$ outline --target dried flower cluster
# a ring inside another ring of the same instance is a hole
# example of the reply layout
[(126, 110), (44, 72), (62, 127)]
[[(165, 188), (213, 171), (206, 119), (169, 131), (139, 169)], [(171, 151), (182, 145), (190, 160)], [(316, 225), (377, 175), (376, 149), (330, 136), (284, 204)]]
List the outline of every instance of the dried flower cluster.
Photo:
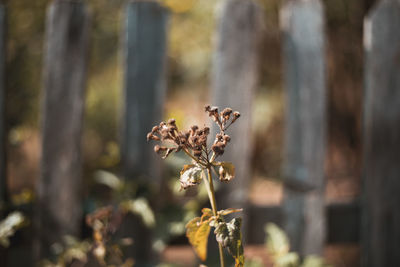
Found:
[[(210, 128), (206, 127), (200, 128), (196, 125), (191, 126), (189, 130), (185, 131), (179, 131), (175, 119), (171, 119), (166, 122), (162, 122), (158, 125), (153, 127), (152, 131), (147, 134), (147, 140), (166, 141), (173, 146), (161, 145), (155, 145), (153, 150), (164, 158), (168, 157), (173, 152), (178, 152), (182, 150), (205, 167), (211, 158), (213, 160), (218, 156), (223, 154), (226, 146), (230, 140), (230, 136), (225, 133), (229, 126), (233, 124), (241, 115), (238, 111), (233, 112), (231, 108), (225, 108), (223, 111), (219, 112), (217, 107), (210, 107), (208, 104), (205, 108), (205, 112), (216, 122), (220, 130), (216, 135), (215, 139), (210, 149), (207, 147), (207, 140), (210, 133)], [(211, 152), (213, 152), (214, 156), (211, 156)]]

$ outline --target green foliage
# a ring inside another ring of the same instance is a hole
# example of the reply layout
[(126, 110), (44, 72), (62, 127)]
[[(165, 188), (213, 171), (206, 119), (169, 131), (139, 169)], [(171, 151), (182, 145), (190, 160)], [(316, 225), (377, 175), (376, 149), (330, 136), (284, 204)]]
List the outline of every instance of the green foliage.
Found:
[(268, 251), (271, 256), (274, 263), (274, 266), (279, 267), (326, 267), (330, 266), (321, 258), (317, 256), (311, 255), (306, 257), (302, 263), (299, 256), (296, 252), (290, 252), (290, 247), (289, 240), (285, 232), (276, 225), (272, 223), (268, 223), (265, 228), (265, 231), (267, 235), (266, 242), (266, 246)]
[(56, 263), (49, 260), (45, 260), (41, 261), (39, 265), (45, 267), (60, 267), (67, 266), (74, 261), (87, 262), (88, 258), (88, 254), (92, 246), (91, 242), (87, 240), (82, 240), (84, 241), (79, 240), (74, 237), (70, 236), (65, 236), (63, 244), (58, 244), (60, 243), (53, 244), (52, 249), (56, 253), (57, 257)]
[(133, 213), (141, 217), (142, 220), (145, 225), (150, 228), (154, 227), (156, 222), (154, 214), (146, 198), (140, 198), (132, 200), (127, 200), (120, 203), (120, 206), (124, 211)]
[(17, 211), (15, 211), (10, 214), (3, 220), (0, 223), (0, 245), (4, 247), (8, 247), (10, 243), (9, 238), (14, 235), (15, 231), (23, 226), (26, 221), (26, 219), (22, 213)]

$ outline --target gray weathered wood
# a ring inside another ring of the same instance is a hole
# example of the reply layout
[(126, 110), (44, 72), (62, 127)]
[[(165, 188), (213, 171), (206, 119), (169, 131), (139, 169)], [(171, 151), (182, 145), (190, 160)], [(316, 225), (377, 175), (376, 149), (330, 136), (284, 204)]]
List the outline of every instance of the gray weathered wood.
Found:
[[(6, 207), (8, 198), (7, 193), (8, 192), (7, 185), (7, 176), (6, 147), (6, 125), (5, 106), (6, 102), (5, 97), (5, 38), (6, 21), (5, 14), (5, 9), (4, 5), (0, 3), (0, 206), (4, 208), (0, 210), (0, 219), (4, 219), (5, 212), (4, 207)], [(6, 266), (7, 262), (7, 254), (5, 248), (0, 248), (0, 266)]]
[(155, 1), (134, 1), (127, 4), (125, 31), (126, 29), (125, 52), (125, 71), (123, 128), (123, 135), (122, 156), (124, 173), (128, 179), (133, 179), (146, 182), (158, 182), (160, 175), (159, 168), (155, 167), (159, 164), (159, 158), (152, 150), (146, 142), (146, 135), (156, 123), (159, 123), (162, 118), (162, 113), (166, 90), (165, 68), (166, 56), (167, 11)]
[(247, 204), (248, 188), (252, 173), (250, 163), (252, 151), (252, 139), (251, 128), (253, 100), (258, 80), (259, 46), (262, 29), (262, 12), (258, 4), (250, 0), (227, 0), (222, 3), (221, 12), (217, 26), (216, 45), (213, 62), (212, 84), (211, 105), (219, 106), (221, 110), (227, 106), (240, 112), (242, 116), (227, 132), (232, 138), (232, 143), (225, 148), (224, 160), (233, 162), (236, 170), (236, 178), (229, 183), (221, 185), (217, 195), (219, 208), (245, 208)]
[(322, 254), (325, 238), (324, 187), (324, 168), (326, 124), (326, 99), (324, 37), (324, 12), (323, 7), (319, 0), (301, 0), (287, 2), (281, 11), (281, 25), (283, 34), (284, 50), (284, 68), (286, 88), (286, 126), (283, 173), (285, 181), (284, 213), (285, 221), (285, 229), (291, 240), (292, 249), (298, 251), (303, 255), (310, 254)]
[[(153, 151), (152, 147), (146, 141), (146, 135), (154, 125), (158, 124), (162, 118), (162, 113), (166, 90), (165, 66), (166, 60), (166, 42), (168, 13), (157, 1), (131, 1), (126, 8), (125, 37), (125, 74), (122, 147), (121, 145), (123, 171), (126, 178), (148, 188), (150, 186), (157, 188), (160, 183), (161, 174), (160, 167), (160, 159)], [(133, 249), (126, 250), (127, 256), (133, 256), (136, 263), (141, 264), (156, 260), (151, 250), (152, 244), (151, 231), (145, 227), (137, 220), (131, 220), (127, 220), (134, 224), (136, 229), (130, 223), (124, 222), (124, 234), (131, 236), (134, 240)]]
[(42, 140), (41, 173), (37, 191), (38, 200), (37, 213), (38, 240), (35, 247), (37, 257), (49, 256), (51, 244), (62, 241), (63, 236), (68, 235), (79, 236), (82, 222), (81, 181), (81, 138), (84, 109), (87, 54), (89, 27), (89, 18), (88, 11), (84, 3), (75, 1), (63, 1), (59, 0), (52, 3), (47, 14), (46, 40), (43, 83), (44, 95), (42, 106), (43, 117), (42, 122)]
[(364, 23), (364, 41), (366, 61), (365, 70), (364, 131), (363, 210), (362, 259), (362, 266), (400, 266), (400, 183), (400, 30), (400, 2), (395, 0), (389, 1), (380, 2), (372, 11)]
[(0, 203), (4, 204), (7, 200), (7, 186), (6, 163), (6, 131), (5, 126), (6, 128), (5, 119), (6, 121), (5, 112), (5, 106), (6, 102), (5, 97), (5, 67), (4, 69), (5, 61), (5, 31), (6, 27), (5, 22), (5, 10), (4, 6), (0, 3)]

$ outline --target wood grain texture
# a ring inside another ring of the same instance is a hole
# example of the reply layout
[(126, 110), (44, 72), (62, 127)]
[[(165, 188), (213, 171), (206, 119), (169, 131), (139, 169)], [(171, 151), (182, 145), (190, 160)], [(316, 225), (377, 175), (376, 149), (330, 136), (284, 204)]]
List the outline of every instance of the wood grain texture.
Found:
[(326, 226), (324, 208), (324, 173), (326, 122), (326, 104), (324, 18), (323, 5), (317, 0), (301, 0), (299, 1), (288, 1), (281, 10), (281, 24), (283, 35), (284, 48), (283, 52), (286, 89), (286, 123), (283, 174), (285, 182), (284, 213), (285, 229), (291, 240), (292, 249), (298, 251), (303, 255), (314, 254), (321, 254), (325, 240), (325, 230)]
[(363, 210), (362, 255), (362, 266), (400, 266), (400, 183), (400, 37), (400, 2), (389, 1), (382, 1), (374, 8), (365, 21), (364, 29), (365, 63), (364, 129)]
[(125, 76), (124, 95), (122, 156), (124, 173), (127, 178), (154, 184), (159, 181), (160, 175), (159, 166), (160, 162), (159, 158), (153, 151), (151, 147), (146, 141), (146, 135), (154, 125), (159, 123), (162, 118), (163, 105), (165, 100), (166, 86), (165, 70), (166, 56), (167, 11), (155, 1), (134, 1), (127, 4), (125, 30)]
[(6, 18), (6, 14), (4, 5), (0, 3), (0, 202), (4, 203), (7, 202), (8, 197), (7, 194), (7, 189), (6, 152), (6, 126), (5, 122), (6, 120), (5, 107), (6, 103), (5, 84), (5, 46), (6, 40), (5, 42)]
[[(233, 140), (226, 148), (222, 160), (231, 162), (235, 165), (236, 177), (228, 183), (221, 184), (217, 197), (219, 209), (228, 208), (242, 208), (246, 209), (249, 183), (252, 176), (252, 172), (250, 164), (252, 152), (252, 116), (253, 100), (258, 81), (259, 63), (259, 48), (263, 26), (263, 18), (261, 8), (255, 1), (247, 0), (227, 0), (222, 3), (216, 33), (216, 46), (213, 61), (211, 104), (220, 107), (221, 111), (227, 106), (240, 112), (241, 116), (227, 132)], [(247, 216), (245, 216), (243, 228), (246, 227)]]
[(87, 8), (82, 2), (64, 1), (56, 1), (51, 4), (47, 14), (43, 90), (42, 114), (42, 140), (41, 175), (37, 190), (38, 201), (37, 206), (37, 215), (38, 239), (35, 247), (37, 256), (42, 258), (51, 255), (50, 248), (53, 243), (61, 241), (64, 235), (79, 236), (82, 222), (82, 210), (81, 143), (82, 127), (84, 111), (88, 38), (89, 34), (89, 16)]
[[(166, 48), (168, 13), (157, 1), (130, 1), (126, 7), (124, 48), (125, 72), (124, 99), (122, 141), (121, 149), (122, 155), (122, 168), (126, 179), (133, 182), (145, 191), (159, 192), (161, 183), (161, 159), (153, 150), (153, 146), (146, 142), (146, 135), (152, 128), (162, 120), (162, 114), (166, 91)], [(147, 264), (154, 264), (157, 260), (157, 255), (152, 249), (153, 234), (151, 230), (145, 227), (139, 218), (132, 216), (128, 216), (122, 226), (123, 235), (134, 238), (134, 245), (126, 248), (125, 253), (127, 257), (133, 257), (137, 266), (147, 266)], [(152, 194), (146, 194), (155, 209), (154, 202), (157, 202)]]

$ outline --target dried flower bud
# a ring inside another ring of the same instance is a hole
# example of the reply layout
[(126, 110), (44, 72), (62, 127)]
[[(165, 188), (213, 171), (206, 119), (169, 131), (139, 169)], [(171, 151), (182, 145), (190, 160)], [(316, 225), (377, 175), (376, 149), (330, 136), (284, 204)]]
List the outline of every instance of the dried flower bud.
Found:
[(192, 136), (195, 135), (196, 131), (197, 131), (198, 127), (197, 125), (194, 125), (192, 126), (191, 127), (190, 133)]
[(227, 122), (230, 118), (231, 112), (232, 114), (232, 109), (230, 108), (226, 108), (221, 112), (221, 116), (223, 120), (223, 123)]
[(210, 113), (215, 114), (219, 113), (218, 112), (218, 107), (213, 106), (213, 107), (210, 108)]
[(191, 133), (190, 131), (186, 131), (183, 133), (186, 139), (188, 139)]
[(176, 126), (176, 120), (172, 118), (168, 120), (167, 124), (169, 125)]
[(154, 147), (154, 151), (157, 153), (159, 153), (161, 148), (159, 145), (155, 145)]
[(164, 128), (161, 130), (160, 136), (161, 134), (161, 139), (162, 141), (166, 140), (171, 139), (170, 135), (169, 134), (168, 129)]
[(220, 145), (222, 144), (220, 143), (215, 143), (217, 144), (213, 144), (211, 148), (213, 152), (217, 155), (222, 155), (224, 152), (224, 147)]
[(208, 135), (210, 132), (210, 128), (208, 127), (204, 127), (203, 129), (203, 133), (206, 135)]
[(222, 116), (228, 116), (232, 113), (232, 109), (230, 108), (225, 108), (222, 112)]
[(152, 140), (153, 133), (152, 135), (152, 133), (148, 133), (147, 136), (147, 141)]
[(210, 112), (210, 108), (211, 109), (210, 105), (206, 105), (205, 108), (205, 112)]
[(224, 141), (229, 142), (230, 142), (231, 139), (230, 136), (225, 134), (223, 137)]
[(152, 140), (156, 140), (157, 141), (161, 139), (157, 136), (151, 133), (148, 133), (147, 136), (147, 141)]
[(187, 143), (187, 138), (186, 137), (181, 135), (179, 138), (179, 139), (180, 144), (184, 144), (183, 145)]
[(198, 143), (202, 146), (206, 146), (207, 142), (207, 136), (205, 135), (203, 135), (199, 138)]
[(152, 129), (151, 133), (153, 133), (153, 134), (159, 131), (159, 127), (158, 126), (154, 126)]
[(200, 157), (202, 155), (202, 151), (200, 150), (193, 150), (193, 155), (196, 157)]
[(234, 111), (236, 112), (233, 112), (233, 116), (234, 116), (231, 123), (234, 123), (241, 115), (238, 111)]
[(190, 139), (190, 143), (194, 145), (196, 145), (198, 141), (199, 138), (196, 134), (194, 137), (193, 135)]

